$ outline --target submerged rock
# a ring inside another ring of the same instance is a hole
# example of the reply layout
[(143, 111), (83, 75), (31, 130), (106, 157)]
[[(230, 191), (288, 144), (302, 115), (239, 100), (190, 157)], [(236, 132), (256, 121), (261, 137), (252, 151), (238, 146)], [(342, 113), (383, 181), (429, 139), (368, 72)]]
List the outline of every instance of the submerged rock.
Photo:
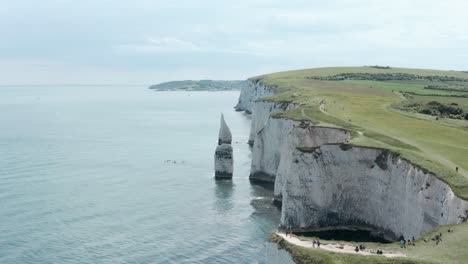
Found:
[(215, 152), (215, 179), (231, 179), (233, 174), (233, 149), (231, 145), (232, 140), (232, 136), (230, 130), (225, 121), (223, 115), (221, 115), (221, 125), (219, 133), (218, 145)]

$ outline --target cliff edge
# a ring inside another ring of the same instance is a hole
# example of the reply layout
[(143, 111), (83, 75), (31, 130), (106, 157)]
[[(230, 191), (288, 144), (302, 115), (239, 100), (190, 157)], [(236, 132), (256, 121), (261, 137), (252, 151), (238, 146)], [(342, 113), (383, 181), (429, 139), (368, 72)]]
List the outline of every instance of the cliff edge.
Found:
[[(294, 230), (312, 230), (317, 228), (350, 225), (371, 228), (386, 239), (394, 241), (402, 237), (419, 237), (438, 226), (465, 222), (468, 217), (468, 182), (464, 176), (468, 163), (458, 155), (468, 153), (468, 133), (461, 127), (443, 124), (446, 120), (428, 120), (427, 116), (420, 117), (409, 113), (402, 114), (390, 107), (408, 99), (403, 95), (411, 83), (431, 80), (468, 81), (467, 73), (406, 69), (381, 69), (361, 67), (357, 68), (327, 68), (280, 73), (252, 78), (246, 88), (242, 89), (236, 110), (253, 114), (249, 142), (253, 147), (250, 180), (274, 183), (275, 200), (282, 204), (281, 225)], [(388, 90), (388, 79), (398, 85), (391, 86), (394, 90)], [(381, 79), (383, 75), (386, 79), (384, 84)]]

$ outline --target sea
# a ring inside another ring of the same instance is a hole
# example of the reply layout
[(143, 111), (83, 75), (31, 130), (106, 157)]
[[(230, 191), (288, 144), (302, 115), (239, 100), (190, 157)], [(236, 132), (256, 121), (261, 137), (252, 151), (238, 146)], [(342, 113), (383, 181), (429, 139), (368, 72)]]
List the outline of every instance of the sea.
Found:
[[(239, 95), (239, 91), (209, 92), (156, 92), (144, 86), (0, 86), (0, 264), (50, 264), (183, 263), (264, 263), (266, 241), (279, 224), (280, 212), (272, 203), (272, 186), (253, 185), (249, 181), (251, 151), (247, 143), (250, 125), (250, 116), (233, 110)], [(215, 181), (214, 176), (214, 153), (216, 146), (222, 112), (233, 134), (234, 163), (234, 175), (232, 180)]]

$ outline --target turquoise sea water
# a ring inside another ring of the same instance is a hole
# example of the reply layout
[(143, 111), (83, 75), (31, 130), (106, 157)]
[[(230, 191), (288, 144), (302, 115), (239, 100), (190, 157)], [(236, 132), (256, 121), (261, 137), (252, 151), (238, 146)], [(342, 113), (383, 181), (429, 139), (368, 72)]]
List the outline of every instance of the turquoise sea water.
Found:
[[(154, 92), (143, 87), (4, 87), (0, 91), (0, 263), (193, 263), (262, 263), (264, 243), (278, 223), (280, 213), (271, 203), (271, 190), (249, 184), (250, 151), (247, 144), (250, 121), (243, 113), (233, 111), (239, 92)], [(216, 145), (221, 111), (232, 129), (235, 164), (234, 180), (217, 182), (213, 178), (213, 156)]]

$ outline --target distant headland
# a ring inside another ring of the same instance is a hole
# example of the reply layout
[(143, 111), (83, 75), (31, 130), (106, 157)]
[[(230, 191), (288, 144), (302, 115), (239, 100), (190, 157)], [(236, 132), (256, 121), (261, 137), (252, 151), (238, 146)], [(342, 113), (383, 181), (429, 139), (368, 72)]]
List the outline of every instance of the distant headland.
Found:
[(225, 91), (240, 90), (247, 85), (247, 81), (235, 80), (185, 80), (181, 81), (177, 81), (165, 82), (153, 85), (148, 88), (158, 91)]

